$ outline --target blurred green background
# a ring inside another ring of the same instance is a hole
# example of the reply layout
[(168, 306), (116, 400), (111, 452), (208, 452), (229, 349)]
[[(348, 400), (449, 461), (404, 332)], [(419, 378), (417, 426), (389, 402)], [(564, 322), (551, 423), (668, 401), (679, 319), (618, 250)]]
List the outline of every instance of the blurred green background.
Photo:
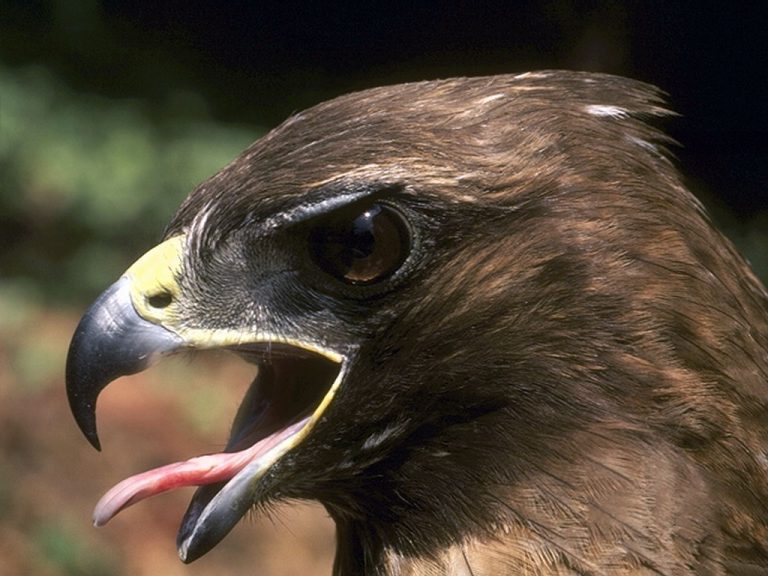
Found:
[(100, 406), (105, 454), (95, 454), (78, 434), (66, 407), (62, 375), (68, 339), (83, 308), (136, 258), (159, 239), (167, 221), (188, 192), (290, 113), (349, 90), (400, 81), (553, 68), (578, 68), (630, 75), (663, 86), (681, 116), (668, 127), (683, 147), (676, 152), (690, 186), (765, 281), (768, 277), (768, 130), (762, 110), (766, 99), (766, 50), (760, 13), (707, 11), (700, 5), (611, 2), (573, 3), (558, 1), (487, 4), (482, 10), (462, 3), (227, 3), (80, 1), (53, 0), (36, 2), (0, 2), (0, 455), (0, 574), (82, 575), (159, 574), (326, 574), (331, 568), (332, 529), (318, 508), (300, 507), (248, 523), (205, 559), (187, 568), (176, 560), (173, 539), (189, 493), (166, 496), (132, 509), (100, 532), (89, 528), (89, 511), (102, 492), (123, 477), (151, 466), (219, 448), (243, 388), (212, 383), (247, 382), (240, 369), (219, 358), (164, 366), (106, 394)]

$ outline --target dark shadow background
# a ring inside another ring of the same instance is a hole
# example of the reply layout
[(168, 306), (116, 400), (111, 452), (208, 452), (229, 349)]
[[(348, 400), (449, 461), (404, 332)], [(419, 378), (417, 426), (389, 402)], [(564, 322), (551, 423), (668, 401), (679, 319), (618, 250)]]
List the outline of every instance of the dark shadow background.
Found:
[(563, 68), (608, 72), (634, 77), (663, 87), (679, 116), (664, 126), (681, 145), (675, 152), (691, 189), (707, 204), (715, 220), (752, 263), (765, 282), (768, 274), (768, 10), (757, 3), (673, 2), (569, 2), (562, 0), (504, 2), (221, 2), (105, 0), (0, 0), (0, 465), (0, 574), (261, 574), (328, 573), (330, 532), (313, 511), (282, 522), (240, 528), (219, 550), (189, 568), (178, 564), (172, 542), (188, 493), (137, 506), (101, 532), (89, 529), (88, 510), (109, 484), (149, 466), (211, 450), (212, 438), (223, 438), (240, 393), (230, 390), (224, 403), (208, 381), (188, 384), (208, 368), (165, 371), (157, 388), (141, 377), (103, 401), (104, 422), (116, 421), (102, 432), (106, 454), (92, 454), (75, 430), (63, 399), (62, 369), (68, 340), (82, 308), (153, 243), (187, 191), (236, 155), (239, 150), (292, 113), (345, 92), (378, 85), (433, 78)]

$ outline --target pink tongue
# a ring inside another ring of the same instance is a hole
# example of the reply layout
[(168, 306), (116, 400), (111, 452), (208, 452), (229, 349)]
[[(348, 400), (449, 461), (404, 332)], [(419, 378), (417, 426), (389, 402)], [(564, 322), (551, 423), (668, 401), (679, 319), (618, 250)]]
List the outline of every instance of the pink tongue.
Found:
[(261, 440), (249, 448), (238, 452), (205, 455), (157, 468), (128, 478), (117, 484), (100, 499), (95, 508), (93, 518), (95, 527), (102, 526), (122, 510), (146, 498), (176, 488), (190, 486), (199, 486), (228, 480), (232, 478), (250, 462), (261, 456), (302, 428), (307, 420), (301, 420)]

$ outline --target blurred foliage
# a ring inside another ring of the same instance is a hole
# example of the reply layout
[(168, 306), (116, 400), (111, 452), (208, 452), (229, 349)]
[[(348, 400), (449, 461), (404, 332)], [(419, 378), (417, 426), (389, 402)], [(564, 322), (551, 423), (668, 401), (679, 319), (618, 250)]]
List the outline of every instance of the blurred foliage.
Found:
[(148, 246), (157, 240), (173, 212), (190, 190), (229, 161), (260, 135), (257, 130), (214, 122), (207, 114), (205, 103), (194, 94), (178, 91), (165, 106), (168, 110), (153, 110), (140, 100), (112, 100), (94, 95), (73, 92), (38, 66), (14, 70), (0, 67), (0, 206), (0, 279), (6, 308), (15, 308), (26, 300), (57, 304), (87, 301), (116, 278)]
[(686, 174), (686, 180), (690, 189), (703, 203), (717, 228), (731, 241), (745, 258), (764, 285), (768, 288), (768, 210), (761, 211), (757, 210), (748, 215), (738, 218), (726, 205), (722, 198), (718, 197), (699, 180)]
[(62, 526), (57, 522), (42, 522), (37, 528), (34, 539), (38, 561), (49, 565), (59, 573), (68, 576), (107, 576), (115, 573), (116, 569), (106, 557), (98, 551), (91, 551), (86, 543), (79, 526)]
[(733, 240), (741, 252), (747, 259), (756, 273), (760, 278), (765, 286), (768, 286), (768, 211), (764, 211), (757, 214), (745, 224), (730, 227), (725, 230), (726, 235)]

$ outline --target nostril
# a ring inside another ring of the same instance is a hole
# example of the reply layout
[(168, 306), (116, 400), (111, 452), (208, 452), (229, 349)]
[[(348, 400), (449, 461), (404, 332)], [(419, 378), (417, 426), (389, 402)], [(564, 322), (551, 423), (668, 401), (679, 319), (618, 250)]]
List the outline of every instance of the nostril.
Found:
[(146, 299), (150, 307), (162, 309), (170, 305), (172, 301), (172, 295), (168, 292), (164, 291), (150, 296)]

